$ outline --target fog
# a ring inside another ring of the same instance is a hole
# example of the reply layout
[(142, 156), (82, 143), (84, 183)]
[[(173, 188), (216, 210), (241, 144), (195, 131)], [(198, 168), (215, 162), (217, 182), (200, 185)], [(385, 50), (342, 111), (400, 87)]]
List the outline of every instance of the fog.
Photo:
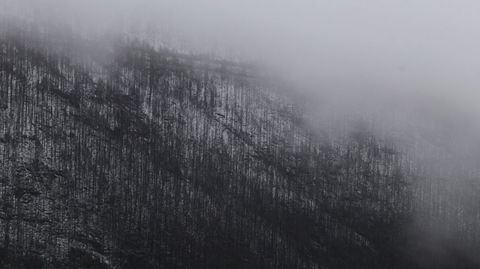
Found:
[(351, 92), (383, 92), (385, 97), (406, 93), (420, 95), (428, 99), (431, 95), (449, 100), (449, 104), (465, 112), (479, 114), (477, 106), (480, 67), (479, 56), (480, 34), (478, 29), (480, 4), (475, 1), (435, 1), (431, 0), (409, 1), (321, 1), (307, 0), (293, 1), (247, 0), (243, 1), (219, 0), (178, 1), (168, 0), (140, 0), (136, 1), (122, 0), (79, 1), (69, 0), (1, 0), (3, 13), (30, 20), (49, 20), (70, 25), (86, 33), (119, 32), (136, 33), (149, 27), (160, 33), (157, 37), (161, 41), (176, 39), (174, 45), (192, 50), (217, 53), (225, 56), (255, 61), (279, 72), (285, 77), (298, 83), (295, 89), (312, 93), (345, 93), (351, 97)]
[[(444, 167), (436, 172), (441, 176), (445, 170), (463, 172), (477, 169), (480, 153), (480, 108), (477, 103), (480, 98), (480, 2), (464, 0), (394, 0), (390, 1), (372, 0), (367, 1), (349, 0), (332, 1), (320, 0), (238, 0), (81, 0), (0, 0), (0, 14), (29, 21), (47, 21), (69, 25), (80, 33), (88, 35), (100, 35), (104, 32), (135, 35), (159, 44), (166, 44), (179, 50), (213, 54), (217, 56), (252, 62), (276, 73), (288, 84), (291, 91), (307, 100), (307, 108), (319, 119), (326, 113), (354, 114), (362, 118), (375, 119), (385, 132), (399, 132), (417, 135), (452, 155), (441, 162), (432, 155), (425, 157), (433, 165)], [(431, 136), (444, 137), (436, 145)]]

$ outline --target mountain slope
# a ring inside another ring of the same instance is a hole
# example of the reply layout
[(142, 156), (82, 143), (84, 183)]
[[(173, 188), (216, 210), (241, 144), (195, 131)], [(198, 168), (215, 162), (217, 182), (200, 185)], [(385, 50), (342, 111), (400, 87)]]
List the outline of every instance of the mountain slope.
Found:
[[(251, 67), (156, 49), (137, 41), (124, 41), (102, 48), (71, 36), (63, 41), (71, 43), (52, 46), (51, 36), (18, 32), (4, 34), (0, 42), (0, 190), (1, 195), (0, 226), (3, 266), (17, 268), (389, 268), (410, 265), (402, 256), (412, 215), (411, 182), (417, 177), (408, 159), (394, 146), (378, 139), (366, 129), (360, 128), (337, 141), (312, 132), (305, 122), (300, 107), (252, 71)], [(79, 54), (76, 42), (89, 44), (100, 51), (86, 49), (89, 57)]]

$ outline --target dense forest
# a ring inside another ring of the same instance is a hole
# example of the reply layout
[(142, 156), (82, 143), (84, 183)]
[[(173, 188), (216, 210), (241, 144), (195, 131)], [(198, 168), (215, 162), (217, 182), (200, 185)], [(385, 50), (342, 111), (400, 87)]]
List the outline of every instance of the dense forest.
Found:
[[(344, 124), (352, 127), (332, 135), (328, 130), (316, 131), (302, 107), (252, 66), (205, 56), (179, 53), (171, 49), (160, 49), (136, 39), (116, 39), (101, 43), (69, 33), (32, 27), (9, 27), (1, 30), (0, 45), (0, 268), (326, 268), (480, 268), (474, 252), (480, 248), (479, 171), (466, 171), (462, 180), (470, 184), (468, 190), (457, 191), (440, 178), (451, 176), (446, 173), (433, 173), (428, 165), (419, 161), (418, 152), (372, 130), (367, 123), (346, 118)], [(432, 230), (436, 233), (430, 237), (423, 232)]]

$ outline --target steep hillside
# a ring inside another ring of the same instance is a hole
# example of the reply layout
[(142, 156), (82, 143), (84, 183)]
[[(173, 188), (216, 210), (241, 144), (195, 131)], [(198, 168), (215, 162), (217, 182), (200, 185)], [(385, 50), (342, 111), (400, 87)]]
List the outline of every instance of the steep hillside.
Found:
[[(14, 35), (7, 31), (0, 39), (0, 263), (7, 268), (389, 268), (410, 266), (412, 262), (402, 255), (407, 252), (409, 227), (412, 223), (412, 182), (417, 178), (414, 164), (391, 143), (378, 139), (362, 126), (338, 139), (321, 136), (309, 128), (299, 107), (273, 85), (244, 65), (155, 49), (138, 41), (124, 41), (99, 45), (72, 36), (57, 43), (46, 34), (16, 31)], [(88, 44), (80, 56), (77, 42)]]

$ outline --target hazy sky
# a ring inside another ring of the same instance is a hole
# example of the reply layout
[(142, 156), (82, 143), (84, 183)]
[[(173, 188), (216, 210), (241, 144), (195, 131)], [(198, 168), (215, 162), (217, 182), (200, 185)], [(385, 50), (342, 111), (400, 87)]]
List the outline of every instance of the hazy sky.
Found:
[(480, 2), (465, 0), (335, 0), (240, 0), (28, 0), (0, 0), (0, 11), (27, 18), (49, 18), (79, 26), (85, 31), (133, 31), (140, 25), (154, 25), (163, 31), (169, 31), (194, 44), (201, 44), (208, 48), (221, 48), (246, 58), (254, 59), (281, 72), (287, 78), (298, 82), (297, 90), (316, 92), (335, 92), (355, 98), (356, 94), (371, 90), (394, 99), (398, 93), (418, 94), (427, 99), (431, 96), (448, 99), (447, 104), (480, 116), (478, 106), (480, 78)]

